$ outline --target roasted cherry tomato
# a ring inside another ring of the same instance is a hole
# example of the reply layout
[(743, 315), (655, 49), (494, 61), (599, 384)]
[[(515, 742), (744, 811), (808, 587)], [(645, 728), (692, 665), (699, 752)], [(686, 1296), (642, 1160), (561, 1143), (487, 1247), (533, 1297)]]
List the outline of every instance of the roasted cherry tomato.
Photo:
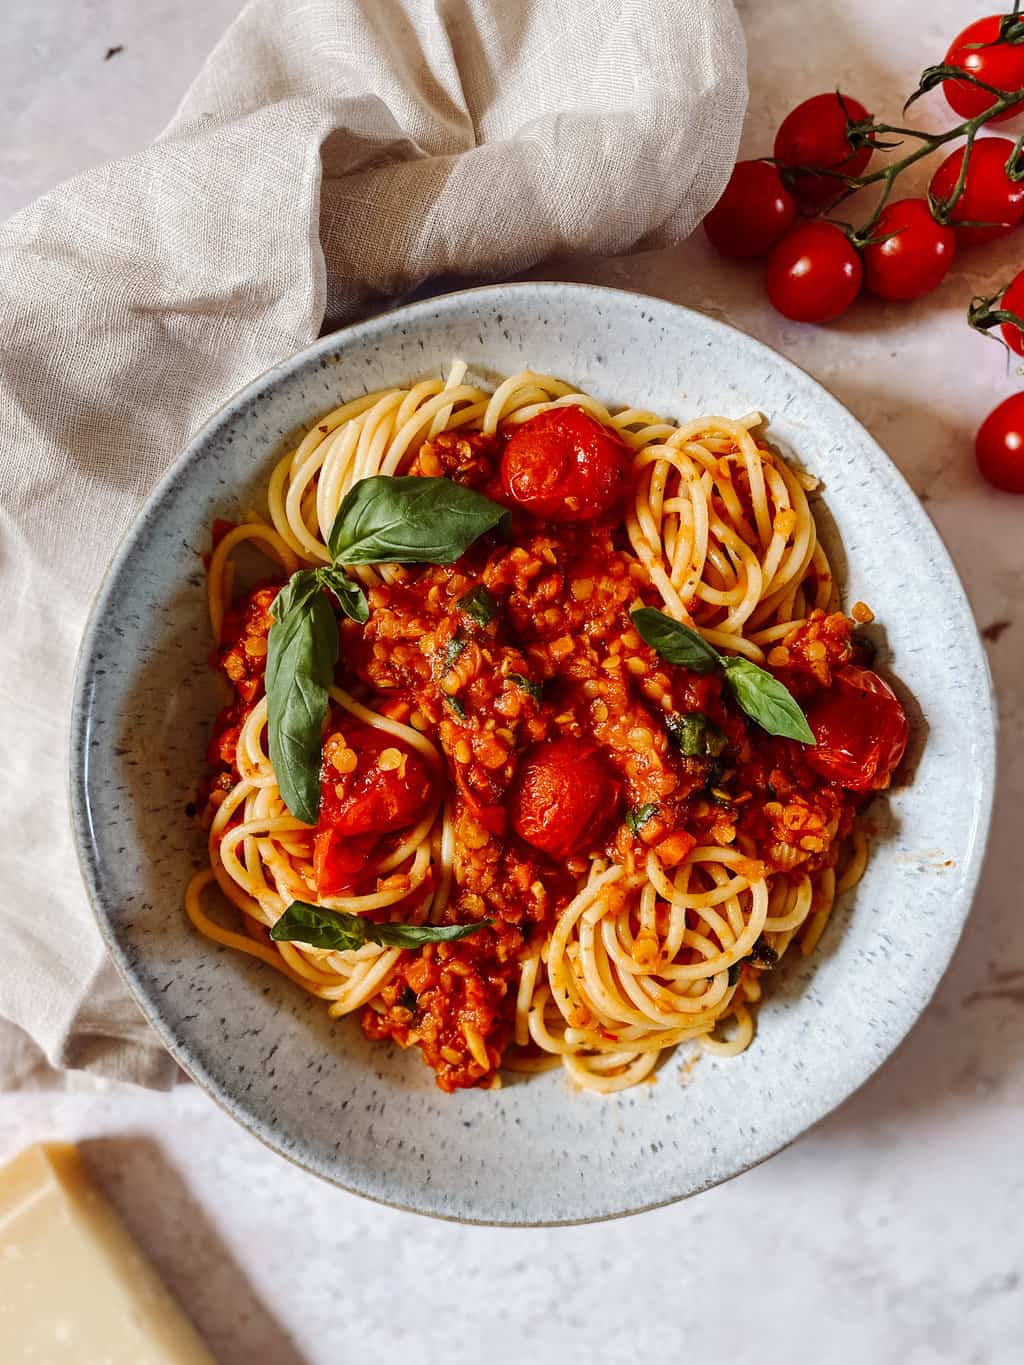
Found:
[(714, 247), (726, 257), (747, 259), (766, 256), (790, 227), (795, 213), (793, 198), (783, 185), (777, 169), (766, 161), (749, 160), (738, 162), (722, 195), (703, 222), (704, 231)]
[(834, 176), (813, 174), (814, 170), (828, 170), (849, 176), (859, 176), (869, 163), (872, 153), (870, 145), (852, 149), (847, 137), (847, 121), (858, 122), (869, 117), (867, 109), (854, 98), (832, 92), (811, 97), (793, 109), (780, 126), (774, 142), (774, 157), (779, 166), (785, 168), (806, 168), (810, 173), (796, 175), (792, 180), (794, 193), (808, 204), (825, 203), (843, 190), (842, 181)]
[(581, 739), (561, 739), (533, 744), (522, 757), (510, 793), (510, 810), (513, 827), (525, 842), (555, 858), (565, 858), (591, 850), (615, 817), (621, 794), (620, 784), (605, 764), (597, 745)]
[(580, 407), (570, 406), (545, 410), (512, 431), (502, 456), (501, 473), (503, 489), (508, 499), (537, 517), (555, 522), (585, 522), (604, 516), (616, 506), (625, 491), (630, 452), (624, 443), (611, 431)]
[(860, 256), (840, 228), (828, 222), (812, 221), (796, 227), (777, 245), (768, 261), (766, 276), (766, 291), (773, 306), (785, 316), (795, 321), (821, 323), (837, 317), (849, 307), (859, 292), (863, 274)]
[(832, 686), (817, 695), (807, 710), (807, 719), (816, 740), (816, 747), (809, 747), (804, 751), (808, 764), (823, 776), (852, 791), (865, 792), (886, 787), (906, 748), (910, 729), (903, 708), (890, 687), (874, 671), (851, 664), (841, 668), (834, 674)]
[(877, 297), (890, 300), (911, 300), (936, 287), (950, 268), (955, 255), (956, 237), (952, 229), (937, 222), (926, 199), (909, 198), (890, 203), (884, 208), (872, 233), (873, 240), (863, 251), (866, 289)]
[[(1014, 152), (1014, 144), (1008, 138), (992, 137), (975, 140), (969, 161), (963, 192), (952, 209), (949, 220), (956, 231), (958, 244), (963, 246), (987, 241), (1009, 233), (1024, 218), (1024, 182), (1011, 181), (1006, 171), (1008, 160)], [(960, 148), (943, 161), (930, 182), (930, 194), (938, 203), (948, 200), (955, 189), (963, 162), (964, 148)], [(966, 221), (988, 224), (976, 227), (959, 226)]]
[(423, 813), (432, 796), (432, 782), (425, 759), (384, 730), (346, 721), (340, 730), (325, 741), (321, 788), (320, 826), (333, 828), (346, 837), (386, 834), (412, 825)]
[[(966, 28), (955, 38), (946, 55), (945, 64), (960, 67), (987, 84), (1009, 92), (1024, 90), (1024, 45), (999, 40), (1000, 26), (1006, 15), (992, 15), (977, 20)], [(997, 97), (990, 92), (965, 81), (950, 79), (942, 83), (943, 92), (952, 109), (963, 118), (971, 118), (989, 108)], [(993, 123), (1013, 118), (1022, 109), (1022, 103), (1016, 103), (992, 118)]]
[(1014, 394), (994, 409), (980, 427), (976, 440), (976, 458), (978, 467), (983, 476), (997, 488), (1011, 493), (1024, 494), (1024, 394)]
[(314, 872), (318, 895), (322, 897), (340, 895), (354, 891), (369, 865), (377, 839), (373, 834), (353, 837), (342, 834), (337, 828), (320, 826), (314, 837)]

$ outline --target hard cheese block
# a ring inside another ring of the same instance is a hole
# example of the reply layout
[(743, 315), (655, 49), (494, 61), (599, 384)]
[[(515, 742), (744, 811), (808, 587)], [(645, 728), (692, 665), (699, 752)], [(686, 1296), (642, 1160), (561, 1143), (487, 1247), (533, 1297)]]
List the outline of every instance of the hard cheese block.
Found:
[(73, 1145), (57, 1144), (31, 1147), (0, 1170), (0, 1360), (5, 1365), (216, 1365), (213, 1359), (137, 1247), (111, 1206), (92, 1184)]

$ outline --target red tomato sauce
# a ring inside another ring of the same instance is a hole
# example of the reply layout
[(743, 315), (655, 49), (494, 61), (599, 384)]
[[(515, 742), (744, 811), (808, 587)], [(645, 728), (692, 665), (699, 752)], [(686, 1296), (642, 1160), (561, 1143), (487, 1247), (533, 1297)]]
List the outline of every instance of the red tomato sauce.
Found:
[[(675, 866), (702, 842), (748, 847), (768, 871), (800, 875), (830, 865), (864, 795), (855, 762), (872, 763), (869, 787), (885, 785), (903, 748), (867, 756), (856, 705), (846, 769), (813, 767), (802, 744), (766, 735), (723, 696), (720, 678), (667, 664), (642, 642), (628, 615), (637, 601), (660, 605), (643, 567), (629, 549), (615, 500), (602, 512), (601, 482), (588, 519), (544, 520), (507, 497), (506, 458), (516, 439), (448, 431), (420, 449), (412, 473), (447, 476), (513, 503), (508, 532), (486, 536), (453, 566), (409, 566), (401, 579), (371, 589), (366, 627), (342, 620), (339, 681), (369, 706), (424, 733), (442, 752), (457, 849), (451, 895), (439, 918), (450, 923), (490, 919), (492, 924), (463, 939), (404, 952), (396, 973), (362, 1015), (366, 1035), (420, 1048), (443, 1090), (490, 1083), (511, 1039), (521, 959), (536, 934), (549, 932), (595, 853), (637, 867), (654, 846), (664, 866)], [(409, 832), (434, 795), (426, 762), (408, 746), (332, 712), (325, 743), (320, 825), (310, 838), (321, 895), (373, 890), (379, 854)], [(231, 777), (238, 728), (262, 692), (263, 642), (273, 590), (263, 586), (228, 615), (219, 660), (237, 693), (221, 715), (210, 754)], [(812, 717), (851, 669), (856, 651), (849, 619), (817, 611), (768, 662)], [(828, 720), (830, 743), (842, 745), (837, 723)]]

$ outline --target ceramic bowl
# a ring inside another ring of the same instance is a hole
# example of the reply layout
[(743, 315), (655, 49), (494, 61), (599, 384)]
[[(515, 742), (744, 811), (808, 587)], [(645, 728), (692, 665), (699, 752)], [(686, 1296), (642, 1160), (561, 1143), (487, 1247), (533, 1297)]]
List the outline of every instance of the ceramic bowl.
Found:
[[(956, 946), (978, 876), (990, 811), (994, 765), (993, 711), (987, 666), (967, 601), (936, 531), (896, 468), (852, 416), (813, 380), (769, 348), (697, 312), (638, 295), (577, 285), (542, 283), (487, 287), (420, 302), (327, 337), (258, 378), (214, 415), (157, 487), (113, 560), (84, 638), (75, 688), (71, 760), (72, 816), (86, 884), (106, 943), (145, 1014), (179, 1063), (239, 1122), (283, 1155), (351, 1191), (404, 1208), (454, 1219), (504, 1224), (552, 1224), (607, 1218), (689, 1196), (768, 1158), (851, 1094), (892, 1052), (928, 1002)], [(467, 361), (476, 380), (490, 383), (527, 366), (559, 376), (613, 405), (640, 405), (682, 420), (703, 413), (766, 413), (770, 440), (824, 480), (818, 520), (848, 603), (868, 600), (884, 630), (883, 662), (897, 678), (913, 722), (909, 781), (877, 807), (878, 835), (861, 885), (838, 906), (818, 950), (808, 961), (794, 953), (770, 980), (752, 1047), (738, 1059), (705, 1057), (685, 1076), (682, 1050), (662, 1064), (655, 1083), (606, 1098), (572, 1091), (559, 1072), (508, 1080), (500, 1090), (442, 1094), (417, 1054), (365, 1042), (356, 1019), (328, 1020), (324, 1006), (254, 960), (220, 948), (194, 933), (182, 909), (182, 888), (205, 857), (203, 833), (184, 811), (200, 776), (220, 682), (206, 665), (210, 647), (201, 561), (213, 519), (264, 505), (265, 481), (284, 440), (347, 397), (442, 371), (455, 356)]]

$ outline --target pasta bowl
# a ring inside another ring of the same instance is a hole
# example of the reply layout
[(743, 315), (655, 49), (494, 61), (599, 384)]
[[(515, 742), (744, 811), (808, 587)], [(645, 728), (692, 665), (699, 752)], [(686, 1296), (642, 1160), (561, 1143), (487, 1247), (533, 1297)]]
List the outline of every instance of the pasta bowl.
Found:
[[(860, 425), (814, 381), (767, 347), (691, 310), (628, 293), (568, 284), (514, 284), (471, 290), (415, 304), (329, 336), (257, 379), (211, 418), (154, 492), (115, 557), (84, 637), (75, 688), (71, 753), (72, 818), (86, 886), (108, 948), (147, 1017), (178, 1061), (230, 1114), (277, 1151), (345, 1189), (404, 1208), (463, 1221), (516, 1225), (579, 1222), (615, 1216), (690, 1196), (767, 1158), (839, 1104), (886, 1059), (925, 1007), (955, 948), (978, 876), (992, 800), (994, 753), (992, 698), (985, 657), (963, 592), (935, 530), (900, 474)], [(527, 367), (565, 379), (610, 406), (648, 409), (681, 422), (701, 414), (767, 414), (767, 438), (788, 459), (823, 481), (818, 527), (841, 580), (844, 601), (867, 600), (885, 626), (885, 657), (901, 683), (912, 729), (907, 776), (880, 804), (871, 854), (860, 884), (839, 902), (812, 957), (787, 957), (765, 992), (752, 1045), (740, 1057), (672, 1053), (645, 1084), (609, 1095), (582, 1094), (556, 1073), (506, 1077), (502, 1088), (441, 1093), (414, 1053), (367, 1042), (353, 1018), (329, 1019), (318, 1002), (260, 963), (197, 935), (182, 909), (183, 888), (205, 858), (205, 835), (185, 810), (202, 774), (211, 718), (222, 700), (207, 662), (210, 646), (202, 563), (214, 517), (237, 519), (259, 504), (275, 461), (319, 415), (360, 394), (437, 375), (457, 356), (484, 389)]]

